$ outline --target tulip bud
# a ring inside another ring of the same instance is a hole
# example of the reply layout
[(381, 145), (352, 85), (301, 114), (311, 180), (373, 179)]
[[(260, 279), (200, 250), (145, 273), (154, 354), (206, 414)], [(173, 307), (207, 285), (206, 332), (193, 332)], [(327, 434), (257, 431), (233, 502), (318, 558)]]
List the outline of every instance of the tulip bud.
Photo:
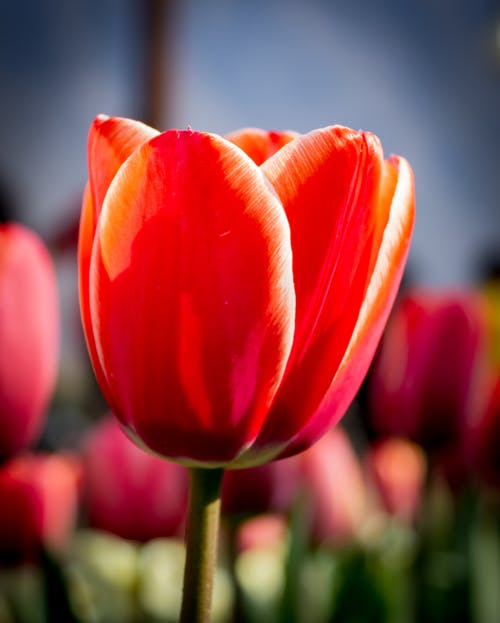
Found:
[(300, 457), (303, 478), (302, 483), (310, 518), (313, 538), (317, 543), (342, 544), (355, 537), (365, 518), (368, 507), (367, 492), (360, 463), (346, 433), (338, 427), (331, 431), (321, 440)]
[(73, 457), (60, 455), (36, 454), (19, 456), (0, 467), (0, 563), (11, 564), (36, 559), (41, 548), (59, 549), (63, 547), (73, 528), (77, 513), (81, 472), (80, 463)]
[(45, 413), (56, 381), (59, 340), (59, 316), (55, 272), (49, 254), (41, 240), (34, 233), (18, 224), (0, 224), (0, 457), (0, 462), (13, 456), (36, 441), (43, 427)]
[(411, 291), (402, 298), (389, 323), (373, 368), (370, 386), (370, 413), (373, 426), (380, 434), (406, 437), (420, 444), (429, 451), (440, 452), (454, 448), (461, 440), (466, 421), (474, 415), (482, 401), (482, 380), (484, 360), (485, 322), (482, 301), (474, 292), (458, 293), (434, 293), (423, 291)]
[(113, 533), (121, 538), (144, 541), (154, 538), (178, 535), (183, 524), (187, 502), (187, 471), (182, 467), (150, 454), (139, 448), (129, 440), (116, 421), (109, 416), (100, 422), (88, 433), (83, 445), (84, 489), (84, 500), (89, 524), (95, 528)]
[(254, 514), (274, 512), (278, 513), (288, 511), (292, 504), (298, 488), (299, 465), (296, 459), (292, 458), (274, 462), (252, 468), (237, 470), (229, 470), (225, 473), (222, 488), (222, 508), (224, 513), (239, 514)]
[(373, 355), (397, 291), (408, 252), (413, 225), (414, 205), (413, 176), (409, 164), (401, 157), (384, 158), (382, 147), (375, 135), (334, 125), (302, 135), (246, 129), (224, 137), (189, 129), (159, 132), (133, 120), (98, 116), (90, 129), (88, 146), (89, 180), (83, 199), (79, 244), (80, 304), (88, 348), (98, 382), (112, 410), (135, 440), (158, 454), (192, 467), (251, 467), (298, 453), (313, 444), (340, 419), (357, 391)]
[(476, 420), (470, 422), (467, 439), (467, 447), (470, 464), (473, 470), (485, 484), (496, 489), (500, 489), (500, 460), (499, 455), (500, 433), (500, 377), (492, 383), (487, 401), (484, 410)]
[(391, 438), (375, 444), (368, 452), (365, 459), (368, 473), (376, 487), (383, 505), (388, 513), (399, 518), (404, 522), (411, 523), (415, 518), (419, 510), (422, 499), (426, 468), (426, 460), (423, 450), (417, 445), (404, 439)]

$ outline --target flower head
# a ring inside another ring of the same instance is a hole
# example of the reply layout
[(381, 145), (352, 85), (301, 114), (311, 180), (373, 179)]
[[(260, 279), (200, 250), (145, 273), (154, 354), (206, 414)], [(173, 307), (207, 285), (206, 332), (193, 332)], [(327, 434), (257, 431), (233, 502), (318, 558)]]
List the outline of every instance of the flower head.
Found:
[(132, 120), (97, 117), (89, 134), (89, 180), (82, 207), (79, 252), (81, 308), (85, 332), (96, 376), (111, 407), (131, 436), (158, 454), (191, 465), (239, 467), (257, 465), (278, 457), (294, 454), (311, 445), (340, 418), (356, 392), (370, 362), (394, 298), (407, 255), (413, 222), (413, 178), (406, 160), (396, 157), (385, 160), (377, 137), (334, 125), (302, 136), (247, 129), (224, 138), (204, 132), (171, 130), (160, 133)]

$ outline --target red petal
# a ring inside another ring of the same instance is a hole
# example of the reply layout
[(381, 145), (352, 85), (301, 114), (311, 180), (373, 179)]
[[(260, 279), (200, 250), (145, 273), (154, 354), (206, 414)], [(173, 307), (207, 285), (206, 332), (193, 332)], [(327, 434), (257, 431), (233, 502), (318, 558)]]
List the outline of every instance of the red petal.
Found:
[(256, 435), (282, 376), (291, 346), (295, 310), (289, 229), (282, 206), (257, 167), (228, 141), (209, 134), (168, 131), (141, 147), (122, 167), (110, 187), (104, 203), (92, 259), (90, 285), (91, 317), (98, 353), (122, 421), (148, 448), (172, 458), (218, 463), (225, 463), (235, 457)]
[(294, 436), (317, 409), (335, 374), (348, 344), (362, 304), (374, 259), (373, 250), (387, 219), (388, 205), (379, 201), (383, 159), (381, 146), (375, 136), (339, 127), (329, 127), (298, 138), (280, 151), (261, 167), (277, 191), (284, 205), (291, 226), (294, 276), (297, 301), (296, 325), (293, 348), (284, 381), (276, 400), (274, 411), (262, 432), (261, 440), (287, 441)]
[(226, 135), (226, 139), (230, 141), (239, 147), (258, 165), (260, 165), (273, 155), (280, 149), (299, 135), (291, 131), (266, 131), (255, 128), (244, 128)]
[(357, 392), (370, 364), (386, 323), (396, 295), (407, 258), (414, 221), (414, 197), (413, 174), (407, 161), (401, 158), (394, 157), (385, 163), (386, 168), (392, 167), (397, 174), (397, 182), (391, 202), (389, 219), (385, 228), (363, 303), (348, 345), (336, 374), (318, 410), (282, 455), (287, 456), (299, 452), (312, 444), (329, 428), (335, 424), (342, 416)]

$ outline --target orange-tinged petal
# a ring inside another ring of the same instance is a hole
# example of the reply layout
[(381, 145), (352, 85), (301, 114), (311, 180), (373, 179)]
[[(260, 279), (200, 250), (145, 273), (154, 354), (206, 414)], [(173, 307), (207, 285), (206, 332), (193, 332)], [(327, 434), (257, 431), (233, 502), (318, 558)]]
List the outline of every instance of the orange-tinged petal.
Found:
[(226, 139), (230, 141), (239, 147), (258, 165), (260, 165), (273, 155), (285, 145), (300, 135), (298, 133), (290, 131), (267, 131), (256, 128), (244, 128), (226, 135)]
[(283, 454), (285, 456), (299, 452), (313, 443), (323, 434), (325, 427), (334, 425), (341, 417), (354, 397), (368, 369), (381, 336), (396, 295), (406, 261), (414, 222), (414, 191), (413, 174), (409, 165), (404, 158), (392, 157), (385, 166), (393, 167), (397, 174), (397, 182), (391, 204), (389, 219), (385, 228), (366, 294), (350, 340), (337, 372), (316, 413), (302, 429)]
[(374, 250), (387, 219), (388, 205), (379, 201), (383, 172), (383, 154), (379, 141), (373, 135), (335, 126), (316, 131), (296, 139), (278, 152), (261, 167), (282, 200), (290, 223), (293, 254), (294, 279), (297, 299), (297, 310), (294, 343), (287, 370), (273, 409), (262, 432), (260, 443), (284, 441), (293, 437), (317, 409), (335, 374), (351, 337), (365, 294), (373, 262)]
[(95, 210), (98, 218), (105, 195), (110, 184), (116, 173), (125, 160), (140, 146), (158, 134), (158, 131), (138, 121), (117, 117), (108, 117), (100, 114), (94, 121), (89, 131), (88, 144), (89, 180)]
[(96, 228), (104, 198), (110, 183), (125, 160), (140, 146), (151, 138), (157, 135), (157, 131), (137, 121), (122, 118), (99, 115), (94, 121), (89, 131), (88, 146), (89, 181), (86, 186), (83, 197), (78, 246), (79, 286), (80, 306), (83, 326), (91, 360), (98, 381), (110, 407), (114, 407), (111, 397), (106, 388), (105, 376), (98, 359), (90, 321), (89, 297), (88, 293), (90, 260)]
[(96, 378), (109, 406), (113, 409), (113, 402), (112, 397), (107, 387), (106, 377), (98, 358), (90, 317), (89, 294), (89, 274), (91, 257), (96, 226), (96, 217), (89, 182), (83, 191), (82, 208), (80, 217), (79, 238), (78, 243), (79, 289), (80, 309), (83, 328), (89, 354)]
[(129, 431), (151, 449), (163, 455), (190, 463), (224, 463), (233, 459), (255, 439), (284, 371), (293, 336), (295, 304), (289, 227), (283, 208), (258, 167), (239, 149), (218, 136), (188, 131), (168, 131), (139, 148), (121, 167), (105, 196), (90, 268), (90, 299), (91, 319), (99, 359), (112, 392), (116, 412)]

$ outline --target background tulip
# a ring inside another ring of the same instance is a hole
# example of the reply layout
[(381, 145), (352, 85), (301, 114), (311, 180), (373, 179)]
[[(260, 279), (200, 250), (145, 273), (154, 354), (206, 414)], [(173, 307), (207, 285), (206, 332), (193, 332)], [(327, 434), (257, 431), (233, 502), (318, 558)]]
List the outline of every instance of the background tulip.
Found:
[(500, 432), (500, 378), (491, 384), (492, 386), (484, 410), (475, 421), (470, 422), (470, 426), (468, 430), (468, 454), (473, 471), (478, 475), (483, 482), (494, 488), (500, 488), (500, 461), (499, 454)]
[(421, 447), (405, 439), (399, 438), (390, 438), (377, 443), (369, 449), (365, 458), (368, 475), (375, 485), (381, 501), (387, 512), (406, 522), (411, 522), (416, 518), (423, 496), (424, 483), (426, 474), (426, 460), (425, 455)]
[(36, 558), (41, 548), (58, 549), (63, 547), (74, 526), (78, 505), (81, 471), (79, 463), (74, 457), (44, 454), (18, 456), (0, 468), (0, 563), (7, 564), (17, 563)]
[(185, 515), (187, 503), (187, 472), (185, 468), (156, 457), (136, 447), (126, 436), (114, 418), (107, 417), (93, 427), (85, 439), (83, 451), (83, 483), (85, 507), (89, 524), (93, 527), (113, 533), (123, 538), (144, 541), (155, 538), (173, 536), (179, 534)]
[(443, 450), (455, 446), (461, 439), (466, 422), (480, 408), (483, 395), (484, 351), (485, 323), (481, 299), (474, 292), (456, 293), (435, 293), (428, 291), (413, 291), (407, 293), (400, 301), (388, 326), (373, 368), (370, 384), (370, 410), (373, 426), (378, 433), (408, 437), (430, 450)]
[[(259, 167), (229, 141), (207, 133), (173, 130), (160, 134), (132, 120), (99, 117), (91, 127), (89, 138), (89, 184), (83, 203), (79, 250), (81, 309), (90, 355), (105, 397), (132, 437), (161, 455), (192, 465), (248, 466), (300, 451), (320, 437), (342, 415), (357, 390), (372, 357), (398, 286), (408, 249), (413, 220), (413, 191), (411, 169), (402, 158), (383, 159), (381, 146), (375, 136), (335, 126), (294, 138), (287, 132), (277, 141), (268, 133), (272, 156)], [(231, 141), (249, 144), (254, 129), (230, 135)]]
[(251, 514), (275, 512), (285, 512), (289, 510), (297, 493), (299, 480), (299, 464), (296, 459), (292, 458), (273, 462), (253, 468), (234, 470), (229, 470), (225, 473), (222, 488), (222, 512), (233, 514)]
[(46, 409), (56, 381), (59, 340), (59, 319), (55, 272), (48, 252), (37, 235), (19, 224), (0, 224), (0, 451), (0, 462), (9, 458), (35, 441), (42, 429)]
[(311, 533), (314, 541), (318, 543), (342, 544), (355, 537), (360, 528), (368, 510), (368, 497), (362, 467), (347, 435), (341, 428), (337, 427), (300, 457), (302, 477), (302, 486), (311, 526)]
[(246, 520), (240, 525), (238, 530), (236, 548), (238, 552), (244, 551), (248, 549), (277, 547), (284, 543), (287, 533), (287, 522), (285, 516), (277, 513), (265, 513)]

